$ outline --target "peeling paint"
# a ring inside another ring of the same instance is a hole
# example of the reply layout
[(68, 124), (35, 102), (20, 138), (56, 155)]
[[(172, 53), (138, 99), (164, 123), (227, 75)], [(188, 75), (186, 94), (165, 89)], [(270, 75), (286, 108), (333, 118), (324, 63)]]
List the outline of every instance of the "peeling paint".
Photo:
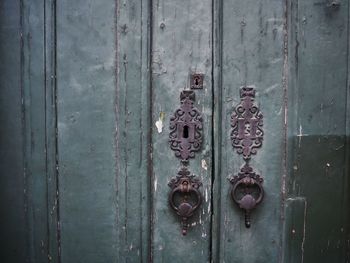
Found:
[(162, 133), (163, 129), (163, 122), (165, 118), (165, 112), (160, 112), (160, 115), (158, 121), (155, 122), (155, 125), (157, 129), (158, 133)]
[(201, 165), (204, 170), (208, 170), (208, 166), (204, 158), (203, 160), (202, 158)]
[(155, 178), (154, 183), (154, 192), (158, 191), (157, 190), (157, 178)]

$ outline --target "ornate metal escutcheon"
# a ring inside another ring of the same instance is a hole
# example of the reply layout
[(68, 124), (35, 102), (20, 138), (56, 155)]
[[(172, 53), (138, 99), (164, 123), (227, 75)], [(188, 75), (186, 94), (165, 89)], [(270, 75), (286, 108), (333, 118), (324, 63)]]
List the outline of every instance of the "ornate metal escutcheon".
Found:
[(263, 116), (259, 109), (254, 102), (255, 94), (255, 90), (251, 87), (243, 87), (240, 91), (241, 102), (236, 106), (233, 113), (231, 117), (231, 122), (232, 130), (231, 134), (232, 146), (237, 149), (237, 153), (242, 154), (244, 159), (249, 160), (252, 154), (256, 154), (256, 148), (262, 147), (263, 136), (263, 132), (262, 128), (263, 124)]
[(168, 185), (172, 189), (169, 195), (169, 201), (170, 205), (175, 212), (181, 217), (182, 223), (182, 234), (185, 235), (187, 234), (188, 224), (187, 222), (188, 218), (192, 216), (195, 211), (200, 205), (202, 201), (202, 196), (198, 189), (202, 184), (199, 178), (194, 175), (191, 175), (187, 167), (182, 167), (180, 171), (178, 172), (178, 176), (174, 178), (170, 181)]
[(259, 176), (261, 175), (256, 174), (250, 166), (246, 163), (241, 169), (238, 174), (230, 178), (230, 181), (232, 185), (231, 191), (231, 195), (233, 199), (238, 206), (245, 211), (245, 224), (248, 229), (251, 225), (250, 216), (250, 212), (263, 200), (264, 192), (262, 185), (264, 179)]
[(183, 235), (187, 235), (188, 224), (188, 220), (202, 203), (202, 196), (199, 190), (199, 188), (202, 184), (199, 178), (190, 174), (190, 172), (186, 166), (189, 164), (189, 158), (194, 158), (195, 152), (199, 151), (202, 145), (202, 117), (198, 109), (194, 107), (195, 97), (195, 93), (192, 91), (182, 91), (180, 95), (180, 107), (175, 111), (174, 115), (170, 120), (170, 128), (169, 141), (171, 149), (175, 151), (175, 156), (180, 158), (182, 166), (176, 177), (172, 178), (168, 185), (171, 189), (169, 196), (169, 203), (171, 208), (181, 217), (182, 223), (182, 231)]
[(240, 94), (241, 102), (235, 107), (231, 117), (231, 122), (232, 130), (231, 134), (232, 146), (237, 149), (237, 153), (243, 155), (243, 159), (245, 163), (238, 174), (230, 178), (229, 179), (232, 185), (231, 191), (231, 195), (234, 201), (239, 207), (245, 211), (245, 224), (248, 229), (251, 226), (250, 213), (262, 200), (264, 196), (264, 191), (262, 185), (263, 181), (262, 177), (254, 172), (252, 167), (249, 164), (252, 154), (257, 154), (257, 149), (262, 146), (263, 136), (263, 116), (259, 109), (255, 103), (255, 90), (251, 87), (241, 87)]
[(171, 149), (175, 151), (175, 155), (181, 159), (186, 162), (190, 158), (194, 158), (196, 151), (200, 150), (202, 143), (202, 116), (197, 108), (193, 106), (195, 99), (195, 93), (192, 91), (182, 91), (180, 96), (181, 106), (175, 111), (174, 115), (170, 120), (170, 133), (169, 140)]

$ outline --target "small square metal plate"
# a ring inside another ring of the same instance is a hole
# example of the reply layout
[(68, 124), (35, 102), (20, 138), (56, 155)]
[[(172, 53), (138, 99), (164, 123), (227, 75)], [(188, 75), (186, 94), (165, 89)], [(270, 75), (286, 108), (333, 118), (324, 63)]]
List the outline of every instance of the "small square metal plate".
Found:
[(204, 74), (197, 73), (193, 73), (192, 75), (191, 73), (190, 84), (191, 89), (203, 89), (204, 75)]

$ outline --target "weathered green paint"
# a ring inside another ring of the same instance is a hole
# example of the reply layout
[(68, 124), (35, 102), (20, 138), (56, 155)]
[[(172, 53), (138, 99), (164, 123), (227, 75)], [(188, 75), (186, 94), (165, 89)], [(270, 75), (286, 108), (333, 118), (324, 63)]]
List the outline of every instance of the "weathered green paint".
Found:
[(118, 229), (117, 213), (118, 205), (116, 195), (117, 190), (115, 149), (115, 133), (116, 129), (115, 120), (115, 37), (114, 33), (115, 1), (109, 0), (100, 1), (56, 1), (57, 9), (57, 116), (58, 127), (57, 136), (59, 199), (60, 245), (61, 255), (61, 262), (115, 262), (117, 254), (117, 237)]
[(27, 247), (26, 232), (28, 229), (25, 210), (25, 196), (23, 192), (25, 188), (24, 167), (24, 163), (23, 152), (25, 148), (23, 134), (22, 92), (23, 88), (21, 77), (23, 68), (22, 65), (23, 60), (21, 52), (22, 39), (21, 38), (21, 22), (20, 18), (21, 8), (19, 1), (9, 1), (0, 1), (0, 107), (0, 173), (0, 209), (1, 217), (0, 215), (1, 236), (0, 234), (1, 257), (4, 262), (25, 262), (27, 253)]
[[(266, 262), (279, 262), (281, 254), (281, 183), (284, 172), (283, 168), (284, 146), (284, 96), (283, 75), (284, 55), (283, 51), (284, 41), (284, 22), (283, 1), (266, 0), (262, 2), (250, 1), (222, 1), (218, 8), (222, 9), (218, 27), (219, 32), (217, 41), (220, 42), (221, 48), (218, 58), (221, 71), (218, 75), (220, 85), (215, 91), (220, 89), (219, 106), (216, 114), (221, 116), (219, 121), (217, 131), (214, 137), (221, 136), (216, 145), (219, 163), (215, 167), (220, 170), (216, 174), (217, 182), (213, 198), (221, 200), (215, 203), (219, 206), (214, 208), (217, 228), (214, 238), (216, 245), (214, 262), (237, 262), (241, 263)], [(264, 137), (263, 146), (252, 159), (251, 164), (264, 178), (265, 199), (252, 213), (252, 226), (248, 230), (244, 225), (244, 216), (242, 212), (233, 202), (229, 194), (230, 184), (227, 178), (232, 174), (236, 174), (244, 163), (241, 157), (233, 150), (230, 139), (230, 118), (234, 105), (240, 102), (239, 89), (243, 85), (254, 86), (257, 92), (256, 100), (264, 116)]]
[(48, 232), (47, 259), (51, 262), (60, 262), (60, 235), (59, 214), (59, 204), (58, 195), (59, 191), (58, 178), (57, 126), (57, 83), (56, 78), (57, 74), (56, 65), (57, 67), (56, 57), (57, 59), (56, 46), (57, 39), (56, 32), (56, 0), (48, 0), (44, 2), (45, 22), (45, 31), (44, 35), (45, 47), (44, 51), (45, 57), (45, 65), (44, 69), (45, 79), (45, 116), (46, 134), (45, 138), (46, 142), (46, 147), (45, 152), (46, 156), (47, 190), (46, 188), (47, 198), (47, 207), (48, 217), (47, 226)]
[[(349, 189), (350, 113), (349, 70), (349, 4), (345, 0), (334, 6), (324, 2), (266, 0), (262, 1), (191, 0), (185, 1), (161, 0), (115, 0), (87, 1), (24, 0), (0, 2), (0, 88), (1, 210), (1, 256), (7, 262), (217, 262), (262, 262), (349, 262)], [(188, 235), (183, 238), (179, 218), (168, 207), (169, 181), (180, 168), (180, 163), (168, 145), (169, 119), (179, 105), (179, 93), (188, 86), (190, 72), (205, 73), (204, 89), (196, 91), (196, 104), (204, 118), (204, 142), (202, 150), (190, 162), (190, 171), (202, 178), (204, 202), (200, 210), (192, 219)], [(252, 228), (245, 229), (243, 214), (229, 197), (230, 186), (227, 177), (238, 171), (243, 161), (232, 148), (230, 140), (230, 118), (233, 108), (239, 101), (239, 88), (245, 85), (254, 85), (257, 91), (256, 100), (264, 115), (264, 145), (252, 159), (252, 165), (264, 178), (265, 200), (252, 214)]]
[(285, 220), (284, 229), (283, 250), (282, 262), (286, 263), (303, 262), (304, 258), (305, 240), (305, 231), (307, 204), (305, 198), (297, 197), (293, 198), (289, 198), (285, 200), (284, 209), (284, 216)]
[[(211, 216), (211, 198), (212, 142), (212, 64), (212, 3), (208, 0), (192, 0), (184, 1), (161, 0), (153, 1), (152, 10), (153, 17), (152, 58), (152, 163), (152, 250), (152, 262), (210, 262)], [(168, 183), (172, 177), (176, 176), (181, 165), (179, 160), (169, 146), (169, 122), (176, 109), (180, 107), (180, 92), (186, 88), (189, 89), (189, 78), (191, 72), (204, 73), (204, 89), (196, 91), (196, 101), (195, 105), (203, 114), (203, 143), (202, 150), (196, 153), (196, 157), (190, 160), (189, 168), (191, 172), (200, 177), (203, 183), (202, 191), (204, 200), (200, 210), (191, 220), (191, 226), (187, 235), (182, 237), (180, 219), (168, 206), (168, 194), (170, 190)], [(162, 121), (163, 128), (161, 132), (155, 125), (157, 121)], [(165, 117), (163, 121), (161, 117), (163, 113)]]
[(348, 40), (349, 6), (348, 2), (341, 2), (340, 6), (327, 6), (326, 4), (301, 1), (291, 1), (288, 6), (289, 22), (289, 54), (288, 121), (288, 161), (287, 196), (293, 198), (302, 196), (305, 200), (305, 213), (303, 220), (305, 229), (302, 256), (303, 262), (347, 262), (349, 258), (349, 178), (349, 168), (350, 164), (348, 152), (350, 147), (348, 139), (349, 133), (348, 120), (349, 116), (348, 99), (349, 94), (348, 79), (348, 57), (349, 51)]
[(150, 52), (149, 47), (150, 43), (149, 34), (150, 13), (148, 1), (130, 0), (118, 1), (116, 17), (117, 51), (115, 55), (117, 60), (116, 77), (116, 120), (117, 126), (116, 147), (117, 171), (116, 175), (117, 193), (117, 216), (118, 232), (117, 255), (116, 262), (148, 262), (150, 255), (149, 251), (150, 247), (150, 178), (148, 172), (149, 163), (150, 121)]
[[(50, 214), (54, 208), (54, 203), (48, 203), (50, 197), (55, 195), (55, 191), (48, 192), (48, 187), (51, 186), (48, 163), (49, 155), (48, 142), (55, 140), (52, 134), (53, 127), (48, 127), (46, 116), (50, 119), (54, 116), (46, 114), (47, 102), (48, 89), (52, 88), (45, 83), (47, 77), (46, 72), (46, 42), (44, 38), (47, 27), (45, 19), (45, 1), (31, 1), (22, 3), (22, 28), (23, 44), (22, 48), (23, 60), (23, 68), (22, 72), (23, 76), (23, 104), (24, 110), (23, 114), (25, 151), (24, 150), (25, 164), (25, 168), (24, 172), (26, 183), (26, 187), (25, 194), (27, 202), (26, 206), (28, 225), (28, 257), (31, 262), (47, 262), (48, 258), (54, 257), (49, 248), (57, 246), (55, 241), (49, 240), (49, 232), (54, 234), (57, 228), (54, 224), (49, 226)], [(50, 136), (46, 133), (51, 131)], [(46, 227), (42, 227), (44, 223)], [(47, 47), (52, 49), (52, 46)]]
[[(5, 12), (2, 18), (12, 18), (11, 23), (2, 23), (3, 28), (8, 32), (0, 38), (10, 40), (7, 47), (2, 49), (2, 64), (4, 68), (1, 73), (4, 78), (1, 82), (4, 93), (2, 97), (11, 105), (1, 104), (1, 111), (4, 115), (4, 129), (1, 133), (7, 141), (17, 140), (17, 146), (12, 146), (11, 152), (21, 152), (15, 163), (4, 157), (4, 162), (12, 167), (7, 170), (12, 179), (3, 176), (6, 196), (11, 192), (17, 196), (11, 198), (15, 209), (6, 209), (18, 214), (12, 218), (6, 215), (2, 227), (8, 231), (18, 230), (18, 234), (12, 234), (12, 238), (17, 237), (16, 242), (12, 244), (10, 237), (4, 235), (6, 241), (4, 245), (13, 248), (3, 249), (7, 252), (3, 258), (9, 262), (45, 262), (57, 259), (57, 231), (55, 171), (55, 127), (53, 86), (54, 80), (52, 71), (54, 52), (52, 19), (54, 20), (53, 4), (48, 1), (37, 0), (28, 2), (19, 2), (15, 4), (4, 3), (0, 10)], [(21, 126), (10, 132), (11, 126), (6, 124), (7, 119)], [(6, 151), (9, 144), (4, 142), (1, 147)], [(19, 70), (7, 73), (6, 69)], [(12, 169), (18, 170), (15, 174), (11, 174)], [(5, 226), (12, 223), (17, 227)], [(12, 58), (6, 58), (7, 54), (11, 54)], [(7, 258), (7, 253), (15, 254)], [(17, 202), (23, 202), (18, 208)], [(5, 196), (1, 200), (5, 200), (9, 197)], [(11, 40), (12, 36), (16, 41), (16, 43)], [(11, 187), (6, 184), (13, 183)], [(14, 19), (18, 19), (18, 25)], [(10, 135), (11, 139), (5, 137)], [(23, 221), (18, 221), (19, 217)], [(23, 231), (22, 236), (19, 231)], [(21, 248), (25, 244), (25, 249)]]

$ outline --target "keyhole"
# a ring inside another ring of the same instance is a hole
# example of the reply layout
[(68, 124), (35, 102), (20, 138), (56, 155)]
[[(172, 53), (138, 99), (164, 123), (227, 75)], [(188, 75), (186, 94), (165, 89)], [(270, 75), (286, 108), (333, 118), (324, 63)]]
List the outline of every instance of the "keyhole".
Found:
[(186, 124), (183, 128), (183, 138), (186, 138), (187, 139), (189, 135), (189, 128)]
[(200, 85), (199, 84), (199, 80), (197, 76), (194, 81), (196, 86)]

